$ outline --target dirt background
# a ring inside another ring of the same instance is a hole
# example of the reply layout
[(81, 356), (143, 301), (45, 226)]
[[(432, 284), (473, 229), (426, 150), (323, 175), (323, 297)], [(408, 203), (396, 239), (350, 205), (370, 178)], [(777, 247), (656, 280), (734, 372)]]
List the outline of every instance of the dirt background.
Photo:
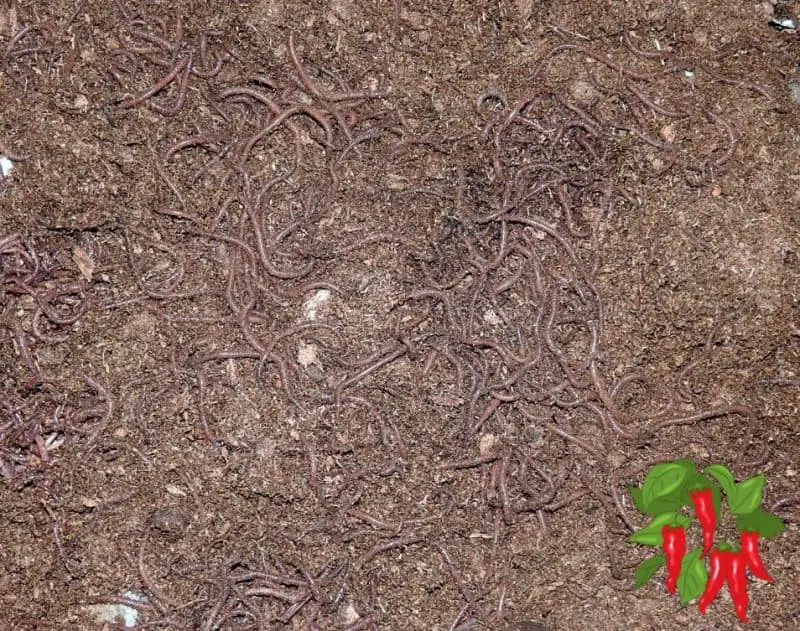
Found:
[(797, 33), (770, 28), (769, 20), (800, 14), (798, 3), (517, 1), (135, 2), (0, 1), (0, 151), (14, 167), (0, 185), (0, 623), (3, 629), (111, 629), (124, 623), (98, 621), (98, 605), (126, 603), (139, 612), (138, 629), (516, 629), (737, 629), (731, 601), (725, 594), (704, 617), (664, 593), (662, 576), (635, 592), (634, 567), (651, 552), (625, 542), (630, 530), (646, 523), (625, 492), (653, 463), (682, 457), (729, 466), (738, 478), (766, 473), (765, 508), (785, 517), (788, 530), (762, 547), (775, 583), (750, 582), (750, 629), (800, 629), (797, 519), (800, 254), (800, 118)]

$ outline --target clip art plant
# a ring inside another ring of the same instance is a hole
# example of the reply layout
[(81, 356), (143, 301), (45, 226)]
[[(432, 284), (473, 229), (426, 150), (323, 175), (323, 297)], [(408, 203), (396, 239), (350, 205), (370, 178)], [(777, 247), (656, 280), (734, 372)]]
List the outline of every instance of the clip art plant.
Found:
[[(644, 586), (662, 566), (666, 567), (666, 589), (671, 594), (677, 593), (682, 606), (696, 599), (700, 611), (703, 615), (727, 582), (738, 618), (743, 622), (748, 622), (747, 570), (755, 578), (769, 582), (773, 581), (760, 555), (759, 544), (761, 540), (775, 536), (784, 531), (783, 521), (777, 516), (760, 509), (765, 481), (764, 475), (756, 475), (737, 484), (731, 472), (724, 465), (716, 464), (699, 471), (690, 459), (657, 464), (649, 471), (641, 487), (631, 487), (629, 491), (639, 511), (654, 517), (648, 524), (631, 535), (628, 541), (647, 546), (660, 547), (662, 551), (648, 558), (638, 566), (635, 576), (636, 589)], [(716, 527), (720, 524), (723, 492), (728, 509), (735, 519), (735, 526), (738, 531), (738, 545), (723, 541), (715, 545)], [(702, 544), (687, 552), (687, 531), (693, 521), (686, 513), (694, 513), (702, 533)]]

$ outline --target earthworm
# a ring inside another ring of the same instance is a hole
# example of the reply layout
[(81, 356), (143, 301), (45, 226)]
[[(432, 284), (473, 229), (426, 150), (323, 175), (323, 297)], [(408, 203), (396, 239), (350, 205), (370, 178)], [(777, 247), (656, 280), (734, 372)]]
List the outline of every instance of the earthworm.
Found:
[(602, 463), (603, 457), (601, 453), (584, 441), (563, 430), (551, 422), (542, 422), (543, 426), (547, 428), (551, 431), (574, 443), (586, 451)]
[(258, 596), (261, 597), (271, 597), (289, 603), (295, 603), (304, 600), (310, 596), (310, 592), (302, 591), (298, 593), (277, 587), (265, 586), (260, 586), (244, 590), (243, 596), (248, 597)]
[(206, 418), (205, 405), (206, 378), (204, 373), (202, 370), (198, 372), (197, 378), (198, 390), (198, 413), (202, 431), (205, 439), (210, 442), (212, 439), (212, 435), (209, 429), (208, 423)]
[(492, 99), (500, 102), (504, 109), (508, 107), (508, 101), (504, 91), (494, 88), (490, 88), (477, 97), (475, 105), (477, 111), (479, 111), (485, 102)]
[(627, 89), (637, 97), (641, 102), (649, 107), (656, 112), (668, 117), (682, 119), (680, 118), (685, 118), (689, 115), (684, 112), (673, 110), (671, 110), (659, 105), (654, 102), (642, 92), (632, 84), (629, 81), (626, 85)]
[(43, 332), (39, 324), (39, 320), (44, 313), (44, 311), (40, 305), (31, 320), (32, 331), (35, 337), (41, 341), (49, 344), (62, 343), (69, 339), (69, 335), (57, 336), (49, 335)]
[(770, 101), (774, 100), (770, 93), (766, 89), (759, 85), (748, 81), (731, 78), (720, 75), (710, 69), (707, 64), (701, 64), (702, 69), (710, 75), (715, 80), (719, 82), (744, 88), (756, 92)]
[(717, 407), (688, 416), (676, 418), (669, 418), (650, 423), (645, 428), (648, 435), (654, 435), (660, 432), (664, 428), (669, 426), (694, 424), (698, 422), (730, 415), (738, 415), (743, 416), (748, 419), (748, 430), (739, 455), (741, 460), (749, 445), (754, 430), (754, 426), (757, 421), (757, 417), (752, 409), (743, 405), (725, 405)]
[(108, 427), (115, 412), (115, 401), (106, 388), (105, 388), (98, 382), (87, 375), (83, 375), (85, 380), (89, 386), (99, 393), (104, 400), (106, 409), (103, 417), (96, 428), (92, 433), (86, 443), (91, 446), (102, 432)]
[(381, 619), (381, 614), (377, 612), (372, 613), (363, 617), (344, 628), (344, 631), (364, 631), (369, 627), (378, 623)]
[[(256, 240), (257, 251), (263, 267), (268, 274), (274, 277), (282, 279), (294, 279), (307, 275), (313, 267), (313, 263), (309, 263), (304, 267), (297, 270), (288, 271), (279, 269), (272, 265), (269, 261), (261, 221), (251, 200), (245, 199), (243, 202), (249, 218)], [(245, 195), (249, 195), (249, 184), (245, 184)]]
[(395, 532), (399, 532), (402, 527), (402, 521), (399, 523), (389, 522), (376, 518), (361, 510), (354, 508), (350, 508), (345, 512), (349, 516), (361, 520), (375, 528)]
[(472, 468), (495, 462), (500, 456), (498, 453), (491, 452), (472, 459), (460, 461), (440, 463), (436, 468), (439, 470), (452, 470)]
[(192, 53), (190, 52), (187, 58), (187, 62), (178, 85), (178, 96), (172, 106), (166, 107), (158, 104), (150, 100), (146, 101), (146, 105), (151, 109), (165, 116), (171, 117), (177, 115), (183, 108), (187, 93), (189, 77), (192, 65)]
[(653, 139), (645, 134), (640, 130), (632, 126), (619, 123), (612, 123), (612, 128), (628, 132), (633, 134), (651, 146), (661, 150), (670, 150), (670, 145)]
[[(13, 151), (9, 147), (6, 141), (2, 138), (0, 138), (0, 155), (4, 156), (9, 159), (13, 161), (25, 161), (27, 157)], [(8, 238), (14, 237), (15, 235), (11, 234)]]
[(29, 373), (29, 377), (25, 387), (30, 390), (38, 386), (43, 382), (35, 359), (28, 345), (21, 322), (15, 316), (7, 316), (5, 321), (0, 319), (0, 326), (4, 325), (11, 331), (19, 353), (24, 360)]
[(208, 70), (201, 70), (195, 66), (191, 68), (191, 72), (195, 75), (203, 79), (210, 79), (217, 75), (221, 70), (223, 63), (223, 57), (218, 58), (216, 63), (212, 66), (209, 61), (207, 49), (207, 36), (203, 33), (200, 37), (199, 53), (201, 62)]
[(337, 393), (357, 383), (382, 367), (394, 361), (406, 353), (407, 349), (405, 347), (396, 350), (363, 369), (358, 373), (347, 378), (336, 387)]
[(367, 552), (358, 559), (357, 564), (360, 568), (364, 566), (380, 554), (399, 548), (404, 548), (422, 541), (423, 537), (417, 533), (409, 536), (395, 538), (383, 543), (375, 545)]
[[(165, 159), (168, 161), (177, 153), (187, 148), (195, 146), (211, 146), (223, 138), (221, 134), (201, 134), (199, 135), (191, 136), (183, 140), (176, 143), (170, 147), (166, 153)], [(215, 151), (212, 147), (211, 151)]]
[(313, 83), (303, 65), (298, 58), (294, 44), (294, 34), (290, 31), (287, 37), (287, 49), (289, 53), (291, 61), (299, 77), (299, 84), (312, 95), (324, 101), (331, 103), (340, 101), (370, 99), (381, 98), (387, 96), (385, 93), (363, 93), (323, 94)]
[(628, 32), (623, 30), (623, 42), (635, 56), (645, 59), (658, 60), (663, 60), (671, 57), (675, 54), (669, 50), (661, 50), (653, 52), (646, 52), (640, 49), (636, 48)]
[(707, 110), (706, 114), (713, 122), (721, 124), (726, 130), (729, 140), (729, 146), (723, 155), (714, 161), (714, 165), (717, 167), (722, 167), (734, 154), (737, 145), (738, 139), (731, 125), (724, 119)]
[(539, 62), (535, 70), (528, 78), (529, 82), (537, 80), (543, 69), (546, 62), (555, 55), (568, 50), (579, 52), (592, 58), (604, 64), (610, 68), (628, 77), (639, 80), (648, 82), (652, 80), (653, 76), (632, 71), (620, 64), (600, 53), (588, 48), (584, 45), (571, 43), (564, 43), (556, 46), (550, 49), (546, 55)]
[(14, 46), (29, 32), (31, 31), (32, 26), (25, 26), (12, 36), (7, 46), (6, 53), (6, 57), (11, 57)]
[[(605, 383), (599, 371), (596, 358), (592, 358), (590, 362), (589, 366), (596, 393), (609, 412), (614, 418), (624, 422), (627, 417), (619, 409), (614, 402), (606, 387)], [(593, 325), (590, 324), (590, 328), (594, 328)]]
[(148, 99), (162, 90), (176, 79), (181, 72), (189, 65), (191, 55), (187, 55), (182, 58), (176, 63), (170, 72), (161, 79), (152, 87), (139, 95), (120, 103), (119, 107), (126, 109), (134, 107), (143, 103)]
[(86, 0), (78, 0), (73, 10), (65, 20), (61, 30), (67, 31), (72, 23), (75, 19), (80, 11), (82, 10)]
[(149, 535), (149, 525), (142, 537), (142, 541), (139, 547), (137, 565), (140, 578), (144, 586), (148, 591), (150, 596), (150, 600), (152, 604), (160, 614), (165, 615), (167, 611), (167, 606), (173, 607), (177, 607), (178, 604), (166, 596), (153, 582), (146, 571), (144, 563), (144, 551)]

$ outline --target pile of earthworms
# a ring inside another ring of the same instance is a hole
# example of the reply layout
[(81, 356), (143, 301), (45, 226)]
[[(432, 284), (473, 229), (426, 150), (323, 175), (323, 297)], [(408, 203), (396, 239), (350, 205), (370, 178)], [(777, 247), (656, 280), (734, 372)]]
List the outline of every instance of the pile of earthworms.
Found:
[[(0, 238), (0, 328), (8, 334), (3, 346), (2, 377), (7, 395), (2, 398), (3, 419), (0, 425), (0, 472), (7, 485), (17, 488), (41, 478), (51, 459), (50, 453), (70, 441), (78, 441), (85, 446), (91, 446), (111, 418), (113, 403), (110, 396), (91, 374), (84, 374), (85, 389), (76, 393), (65, 393), (58, 379), (40, 368), (36, 348), (66, 342), (73, 327), (89, 308), (90, 281), (67, 270), (54, 250), (42, 250), (19, 234), (15, 233)], [(86, 249), (77, 245), (73, 253), (90, 261), (90, 257), (99, 254), (88, 240)], [(95, 392), (106, 402), (98, 404)]]

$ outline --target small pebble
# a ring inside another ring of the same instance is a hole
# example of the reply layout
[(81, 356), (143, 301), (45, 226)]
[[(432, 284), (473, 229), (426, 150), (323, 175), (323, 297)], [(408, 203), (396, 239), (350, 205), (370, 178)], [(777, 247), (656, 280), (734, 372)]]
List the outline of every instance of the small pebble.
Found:
[(184, 511), (179, 508), (166, 508), (157, 510), (150, 516), (150, 522), (154, 528), (163, 534), (172, 537), (178, 538), (182, 536), (189, 523), (189, 517)]

